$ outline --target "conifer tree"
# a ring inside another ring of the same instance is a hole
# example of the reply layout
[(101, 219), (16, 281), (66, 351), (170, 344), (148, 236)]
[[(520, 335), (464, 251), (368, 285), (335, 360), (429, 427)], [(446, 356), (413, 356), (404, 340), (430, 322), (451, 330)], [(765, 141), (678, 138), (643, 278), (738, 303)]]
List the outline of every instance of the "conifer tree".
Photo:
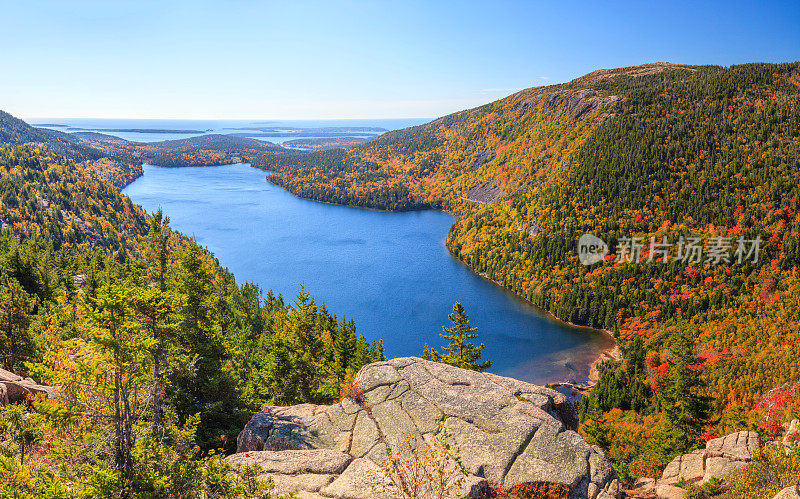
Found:
[(488, 369), (493, 363), (489, 360), (480, 363), (482, 349), (486, 347), (482, 343), (478, 346), (469, 341), (478, 337), (477, 328), (472, 327), (464, 308), (460, 302), (456, 302), (453, 306), (453, 312), (448, 317), (454, 326), (448, 327), (443, 327), (444, 334), (439, 335), (450, 343), (442, 349), (445, 353), (440, 353), (430, 348), (426, 344), (423, 354), (423, 358), (471, 370), (482, 371)]
[(99, 288), (97, 297), (87, 303), (87, 317), (94, 330), (90, 338), (93, 346), (105, 355), (90, 365), (98, 393), (106, 395), (110, 400), (111, 414), (104, 416), (111, 419), (114, 430), (114, 459), (116, 467), (125, 475), (129, 472), (132, 465), (132, 451), (134, 444), (133, 427), (142, 416), (142, 411), (149, 396), (147, 389), (149, 382), (147, 368), (147, 352), (152, 346), (152, 339), (143, 334), (132, 319), (133, 313), (131, 306), (131, 291), (123, 286), (108, 284)]
[(302, 286), (290, 318), (295, 358), (293, 362), (299, 384), (298, 388), (301, 399), (306, 402), (311, 400), (312, 391), (315, 387), (315, 380), (318, 376), (320, 365), (320, 358), (322, 351), (322, 343), (318, 330), (314, 327), (317, 323), (317, 308), (315, 302)]
[(24, 372), (23, 362), (32, 357), (35, 351), (36, 347), (28, 331), (28, 327), (31, 319), (30, 314), (36, 302), (19, 284), (16, 280), (3, 276), (0, 287), (0, 367), (16, 372)]
[(156, 434), (162, 430), (162, 401), (164, 387), (163, 376), (163, 369), (168, 362), (168, 346), (178, 326), (174, 313), (177, 305), (177, 298), (167, 285), (168, 264), (170, 255), (169, 242), (171, 231), (169, 225), (169, 217), (165, 217), (160, 207), (150, 219), (150, 231), (148, 237), (152, 245), (149, 251), (149, 275), (154, 280), (148, 288), (137, 293), (135, 303), (142, 325), (151, 335), (154, 341), (153, 346), (150, 350), (153, 374), (152, 431)]
[(709, 417), (711, 409), (710, 397), (704, 394), (705, 384), (700, 375), (700, 371), (694, 367), (698, 360), (694, 351), (694, 343), (690, 330), (682, 330), (679, 334), (676, 343), (671, 351), (668, 374), (665, 380), (661, 395), (662, 410), (673, 427), (683, 433), (686, 438), (691, 439), (695, 437), (701, 432)]
[(181, 294), (181, 309), (179, 313), (178, 338), (181, 345), (188, 355), (194, 357), (193, 361), (185, 363), (186, 370), (174, 374), (168, 387), (170, 401), (178, 414), (180, 423), (184, 423), (191, 416), (198, 413), (202, 414), (197, 430), (198, 444), (203, 448), (212, 448), (222, 444), (221, 435), (230, 435), (237, 431), (245, 417), (239, 394), (230, 373), (223, 369), (227, 356), (227, 351), (214, 321), (224, 310), (216, 308), (214, 304), (222, 304), (225, 300), (215, 300), (215, 295), (225, 291), (212, 285), (212, 271), (202, 257), (201, 249), (195, 242), (189, 242), (188, 247), (181, 255), (178, 283), (178, 289)]
[(334, 341), (334, 350), (335, 372), (338, 382), (341, 384), (346, 376), (348, 369), (355, 360), (357, 339), (355, 325), (352, 319), (349, 321), (343, 318), (337, 334)]

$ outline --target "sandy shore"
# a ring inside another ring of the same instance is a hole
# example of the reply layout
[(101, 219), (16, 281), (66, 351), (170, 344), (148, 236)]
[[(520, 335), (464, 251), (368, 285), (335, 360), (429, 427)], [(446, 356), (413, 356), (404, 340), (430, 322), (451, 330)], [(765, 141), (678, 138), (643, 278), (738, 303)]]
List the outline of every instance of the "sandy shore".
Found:
[(591, 389), (599, 380), (599, 374), (597, 366), (605, 360), (621, 360), (622, 357), (621, 352), (612, 332), (606, 329), (599, 329), (572, 323), (559, 318), (549, 311), (544, 309), (495, 280), (491, 278), (484, 272), (476, 272), (464, 262), (460, 260), (459, 261), (477, 275), (493, 283), (503, 289), (510, 292), (520, 299), (528, 304), (553, 321), (569, 327), (590, 331), (606, 336), (613, 342), (612, 345), (601, 351), (598, 357), (589, 366), (586, 388)]
[(593, 387), (598, 382), (600, 377), (598, 369), (599, 364), (607, 360), (613, 360), (617, 361), (621, 359), (621, 353), (618, 345), (615, 343), (612, 347), (605, 350), (601, 354), (590, 366), (588, 382), (589, 387)]

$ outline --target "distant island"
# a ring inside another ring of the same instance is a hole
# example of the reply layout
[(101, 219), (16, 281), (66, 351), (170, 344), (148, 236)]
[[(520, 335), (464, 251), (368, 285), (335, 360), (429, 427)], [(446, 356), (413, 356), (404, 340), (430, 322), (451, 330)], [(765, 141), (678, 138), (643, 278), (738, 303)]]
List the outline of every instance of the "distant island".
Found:
[(294, 139), (286, 141), (281, 144), (284, 148), (296, 149), (304, 151), (312, 151), (351, 147), (365, 143), (371, 139), (349, 136), (345, 137), (339, 136), (337, 137), (327, 137), (305, 138)]
[(79, 132), (86, 132), (88, 131), (103, 132), (132, 133), (161, 134), (167, 133), (174, 134), (200, 134), (212, 131), (211, 129), (203, 130), (193, 130), (171, 129), (146, 129), (124, 128), (89, 128), (67, 127), (68, 131)]

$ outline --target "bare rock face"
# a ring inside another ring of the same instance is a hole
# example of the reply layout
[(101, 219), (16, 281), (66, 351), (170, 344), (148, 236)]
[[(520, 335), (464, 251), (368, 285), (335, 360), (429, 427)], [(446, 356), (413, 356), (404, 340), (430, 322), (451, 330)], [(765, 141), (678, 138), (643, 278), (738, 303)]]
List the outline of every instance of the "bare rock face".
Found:
[(25, 401), (29, 395), (43, 394), (46, 398), (51, 399), (56, 398), (54, 389), (45, 385), (40, 385), (30, 378), (23, 378), (9, 371), (0, 369), (0, 406), (5, 406), (12, 403), (19, 403)]
[(565, 113), (572, 121), (576, 122), (589, 115), (621, 99), (619, 96), (597, 96), (595, 91), (585, 89), (576, 91), (561, 91), (550, 93), (544, 99), (543, 108), (550, 110), (563, 107)]
[(293, 492), (302, 497), (355, 498), (362, 497), (392, 497), (381, 491), (381, 465), (389, 451), (399, 451), (407, 438), (430, 443), (437, 433), (446, 429), (451, 444), (458, 448), (461, 459), (469, 474), (463, 487), (454, 495), (462, 498), (488, 481), (509, 487), (529, 482), (544, 482), (566, 484), (575, 498), (607, 499), (618, 496), (619, 488), (615, 473), (602, 451), (589, 445), (576, 433), (577, 417), (570, 403), (558, 392), (509, 378), (457, 368), (416, 358), (401, 358), (367, 365), (356, 375), (354, 395), (328, 407), (306, 404), (289, 407), (271, 407), (255, 415), (239, 435), (237, 453), (228, 458), (235, 467), (258, 462), (275, 481), (277, 494)]
[(465, 198), (482, 204), (490, 204), (502, 199), (505, 193), (497, 181), (490, 181), (471, 188), (466, 193)]
[(713, 477), (723, 480), (730, 478), (735, 472), (744, 467), (751, 461), (753, 453), (760, 447), (760, 439), (758, 433), (743, 431), (708, 441), (705, 448), (677, 457), (666, 467), (659, 483), (673, 485), (682, 480), (702, 484), (708, 481)]
[(775, 497), (774, 495), (773, 499), (800, 499), (800, 486), (793, 486), (782, 489)]

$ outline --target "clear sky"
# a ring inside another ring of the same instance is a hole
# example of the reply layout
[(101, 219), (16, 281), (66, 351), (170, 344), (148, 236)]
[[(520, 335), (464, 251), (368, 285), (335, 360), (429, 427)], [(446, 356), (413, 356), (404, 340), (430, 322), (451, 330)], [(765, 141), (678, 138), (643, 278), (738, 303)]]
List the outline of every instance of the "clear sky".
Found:
[(727, 65), (758, 61), (783, 62), (800, 60), (800, 3), (796, 1), (614, 2), (596, 1), (508, 1), (492, 0), (453, 2), (435, 0), (369, 1), (257, 1), (243, 0), (195, 1), (24, 1), (0, 0), (0, 108), (22, 117), (70, 117), (220, 119), (274, 119), (434, 117), (494, 100), (526, 87), (563, 82), (596, 69), (634, 65), (652, 61)]

